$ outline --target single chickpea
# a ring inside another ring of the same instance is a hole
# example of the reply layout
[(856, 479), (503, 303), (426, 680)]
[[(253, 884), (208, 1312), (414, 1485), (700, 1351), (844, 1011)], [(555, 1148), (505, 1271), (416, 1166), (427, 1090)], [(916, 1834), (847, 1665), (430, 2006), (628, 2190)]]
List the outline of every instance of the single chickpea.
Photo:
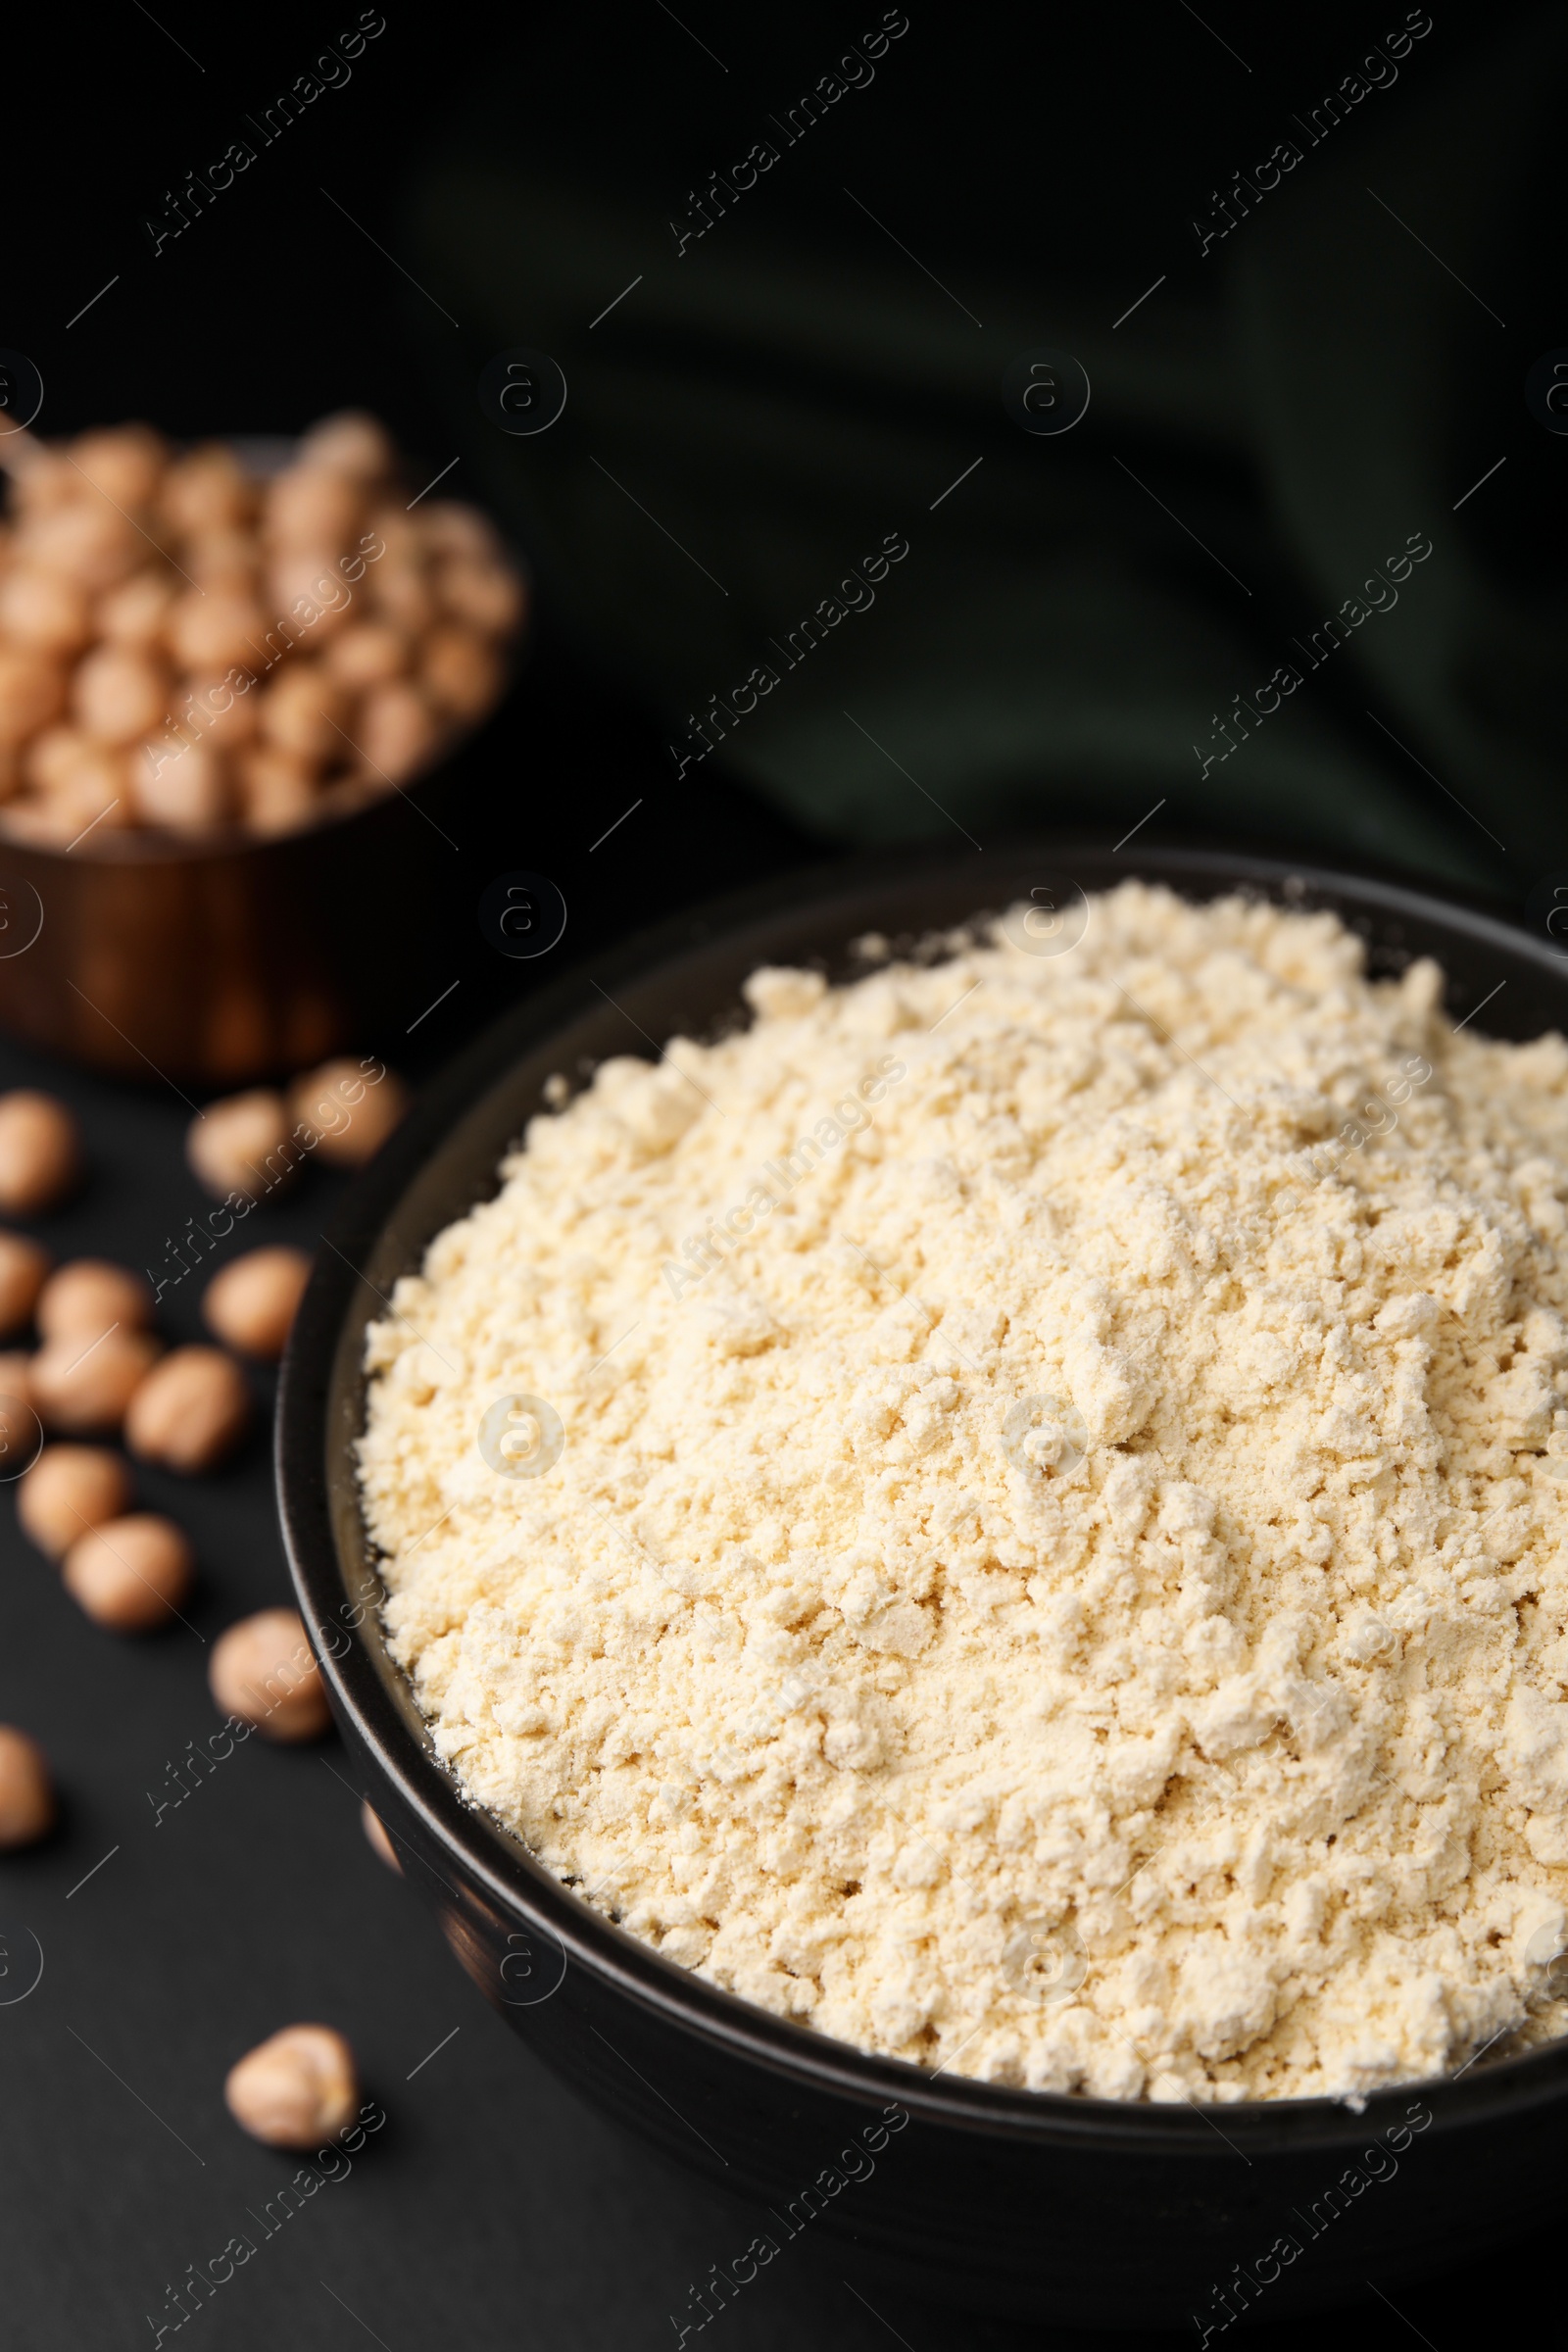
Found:
[(435, 708), (459, 719), (474, 719), (499, 701), (504, 675), (503, 663), (491, 641), (474, 629), (447, 623), (431, 632), (423, 647), (419, 672), (421, 686)]
[(63, 1558), (62, 1583), (87, 1615), (113, 1631), (146, 1632), (166, 1623), (188, 1594), (195, 1573), (194, 1551), (187, 1537), (174, 1522), (158, 1514), (141, 1512), (119, 1517), (79, 1536)]
[(419, 637), (434, 624), (439, 615), (434, 594), (416, 554), (406, 559), (394, 554), (391, 546), (367, 578), (371, 587), (371, 600), (379, 617), (390, 621), (408, 636)]
[(266, 2144), (299, 2150), (315, 2150), (348, 2128), (359, 2108), (360, 2091), (352, 2049), (342, 2034), (324, 2026), (302, 2024), (282, 2029), (239, 2060), (225, 2079), (224, 2097), (231, 2115), (246, 2132)]
[(22, 649), (0, 644), (0, 749), (14, 749), (59, 716), (65, 708), (67, 689), (65, 674), (53, 662)]
[(253, 594), (259, 584), (260, 552), (253, 534), (242, 530), (215, 529), (187, 543), (184, 569), (202, 586), (211, 592), (219, 589), (243, 594)]
[(166, 674), (147, 654), (125, 645), (106, 645), (88, 654), (77, 667), (73, 686), (73, 707), (84, 732), (103, 743), (127, 744), (157, 731), (168, 710), (170, 688)]
[(95, 618), (98, 636), (109, 641), (151, 650), (162, 643), (173, 598), (172, 583), (156, 569), (141, 570), (105, 594), (98, 603)]
[(316, 808), (318, 795), (314, 766), (298, 755), (269, 746), (242, 753), (237, 761), (238, 793), (245, 823), (256, 833), (270, 835), (291, 832), (308, 822)]
[(213, 1469), (235, 1448), (253, 1417), (251, 1394), (239, 1366), (221, 1350), (203, 1345), (177, 1346), (148, 1372), (130, 1399), (124, 1418), (124, 1442), (134, 1454), (185, 1475), (198, 1475)]
[(351, 693), (400, 677), (409, 665), (409, 644), (403, 634), (383, 621), (363, 620), (343, 629), (323, 656), (328, 674)]
[(90, 746), (90, 739), (70, 724), (60, 723), (47, 728), (28, 743), (22, 757), (22, 773), (26, 784), (36, 791), (47, 793), (63, 788)]
[(77, 477), (80, 496), (40, 516), (28, 531), (28, 558), (41, 566), (64, 574), (90, 591), (109, 589), (140, 566), (147, 546), (129, 519)]
[(318, 1149), (323, 1159), (335, 1165), (358, 1167), (368, 1161), (404, 1117), (411, 1100), (405, 1083), (388, 1069), (373, 1081), (361, 1064), (346, 1058), (328, 1062), (294, 1083), (290, 1099), (294, 1117), (319, 1131)]
[(15, 1849), (34, 1843), (47, 1834), (56, 1818), (56, 1802), (47, 1764), (41, 1748), (28, 1735), (13, 1726), (0, 1724), (0, 1850)]
[(224, 530), (241, 531), (251, 520), (256, 505), (256, 490), (234, 455), (222, 445), (212, 444), (194, 451), (172, 463), (163, 482), (161, 505), (163, 516), (176, 531), (191, 538)]
[(125, 1513), (131, 1497), (130, 1473), (122, 1458), (108, 1448), (65, 1443), (47, 1444), (18, 1485), (18, 1520), (27, 1538), (50, 1558), (60, 1559), (81, 1536)]
[(261, 724), (263, 735), (272, 746), (310, 760), (324, 761), (346, 749), (342, 729), (348, 714), (344, 694), (318, 662), (297, 659), (262, 692)]
[(215, 1644), (209, 1672), (211, 1691), (220, 1712), (250, 1724), (266, 1737), (288, 1744), (317, 1738), (329, 1728), (330, 1712), (318, 1671), (297, 1611), (272, 1607), (230, 1626)]
[(100, 821), (110, 829), (128, 822), (131, 816), (128, 764), (123, 752), (88, 742), (72, 761), (63, 763), (48, 796), (57, 806), (71, 839)]
[(281, 1094), (259, 1089), (215, 1102), (193, 1122), (187, 1133), (186, 1155), (192, 1170), (210, 1193), (220, 1200), (235, 1192), (251, 1196), (272, 1190), (290, 1175), (295, 1161), (283, 1151), (290, 1134), (290, 1117)]
[(322, 467), (370, 483), (383, 478), (392, 470), (395, 456), (389, 436), (374, 418), (361, 412), (346, 412), (321, 419), (302, 437), (299, 454), (302, 466)]
[(215, 587), (206, 591), (191, 589), (177, 599), (168, 617), (168, 641), (178, 663), (188, 671), (225, 671), (231, 666), (260, 665), (266, 657), (261, 650), (266, 624), (262, 611), (255, 601), (232, 588)]
[(267, 593), (271, 610), (289, 617), (290, 634), (308, 638), (313, 653), (334, 635), (347, 618), (354, 591), (340, 570), (336, 553), (329, 548), (323, 550), (287, 548), (279, 552), (267, 568)]
[(82, 1157), (79, 1128), (73, 1113), (55, 1098), (34, 1090), (21, 1089), (0, 1096), (0, 1213), (30, 1218), (55, 1206), (74, 1185), (80, 1173)]
[(427, 701), (415, 687), (399, 680), (373, 689), (366, 696), (354, 733), (354, 746), (370, 767), (395, 784), (412, 777), (428, 760), (439, 738), (439, 726)]
[(280, 1245), (253, 1250), (231, 1260), (209, 1283), (203, 1298), (203, 1316), (218, 1338), (241, 1352), (263, 1359), (274, 1359), (281, 1354), (311, 1269), (311, 1258), (305, 1250)]
[(473, 508), (457, 501), (435, 501), (422, 508), (419, 534), (426, 550), (431, 554), (463, 557), (485, 564), (503, 560), (500, 537), (489, 519)]
[(133, 1397), (162, 1352), (156, 1339), (142, 1332), (109, 1331), (95, 1337), (77, 1333), (47, 1343), (32, 1359), (32, 1386), (36, 1410), (47, 1429), (69, 1436), (83, 1436), (119, 1428)]
[(38, 1244), (22, 1235), (0, 1231), (0, 1337), (8, 1336), (29, 1324), (40, 1293), (50, 1272), (50, 1253)]
[(438, 566), (434, 575), (437, 594), (445, 611), (458, 619), (467, 621), (489, 634), (500, 637), (512, 635), (521, 621), (525, 601), (521, 583), (514, 573), (499, 564), (479, 564), (464, 558), (449, 558)]
[(73, 655), (86, 642), (90, 625), (87, 596), (78, 584), (63, 574), (40, 569), (17, 568), (0, 581), (0, 634), (14, 643), (63, 657)]
[(353, 478), (326, 466), (299, 464), (274, 477), (265, 503), (263, 533), (273, 545), (308, 549), (346, 547), (359, 531), (363, 510), (362, 490)]
[(229, 768), (216, 746), (200, 740), (176, 751), (162, 741), (141, 746), (127, 761), (128, 794), (136, 817), (143, 823), (184, 832), (200, 832), (224, 823), (233, 806)]
[(78, 437), (69, 454), (90, 484), (121, 509), (136, 510), (151, 504), (157, 494), (170, 454), (162, 437), (144, 424), (98, 429)]
[(373, 1851), (386, 1866), (399, 1875), (403, 1875), (403, 1866), (390, 1837), (380, 1818), (367, 1800), (362, 1806), (362, 1824), (365, 1835)]
[(46, 1341), (79, 1333), (88, 1339), (116, 1324), (127, 1330), (149, 1329), (153, 1320), (153, 1296), (144, 1278), (109, 1260), (83, 1258), (64, 1263), (43, 1285), (36, 1301), (36, 1321), (39, 1334)]

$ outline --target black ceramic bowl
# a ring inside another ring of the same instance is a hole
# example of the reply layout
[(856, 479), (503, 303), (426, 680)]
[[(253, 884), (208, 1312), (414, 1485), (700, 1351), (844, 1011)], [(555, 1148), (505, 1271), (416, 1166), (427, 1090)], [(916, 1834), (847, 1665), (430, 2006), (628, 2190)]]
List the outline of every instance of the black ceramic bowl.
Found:
[(736, 2222), (736, 2255), (756, 2232), (823, 2244), (838, 2232), (910, 2287), (956, 2304), (1065, 2323), (1223, 2328), (1250, 2304), (1262, 2319), (1329, 2304), (1477, 2252), (1540, 2222), (1559, 2201), (1568, 2134), (1568, 2041), (1368, 2098), (1361, 2112), (1328, 2100), (1233, 2105), (1127, 2104), (1004, 2088), (869, 2056), (764, 2013), (664, 1961), (562, 1886), (461, 1791), (437, 1760), (404, 1680), (384, 1652), (375, 1610), (380, 1586), (358, 1507), (352, 1447), (364, 1418), (363, 1333), (436, 1233), (497, 1188), (496, 1167), (559, 1069), (577, 1079), (600, 1058), (734, 1023), (742, 979), (760, 962), (806, 961), (848, 972), (848, 943), (871, 929), (906, 941), (1052, 886), (1104, 887), (1135, 871), (1200, 900), (1239, 886), (1300, 906), (1330, 906), (1368, 940), (1375, 969), (1432, 953), (1447, 969), (1450, 1012), (1487, 1005), (1487, 1029), (1519, 1038), (1568, 1024), (1568, 962), (1497, 920), (1390, 884), (1197, 852), (1122, 856), (1061, 840), (963, 860), (887, 858), (764, 890), (682, 919), (596, 967), (612, 1004), (583, 976), (535, 996), (465, 1055), (353, 1190), (304, 1298), (285, 1367), (277, 1443), (283, 1515), (295, 1582), (359, 1783), (405, 1845), (411, 1876), (466, 1970), (553, 2068), (662, 2149), (749, 2200)]

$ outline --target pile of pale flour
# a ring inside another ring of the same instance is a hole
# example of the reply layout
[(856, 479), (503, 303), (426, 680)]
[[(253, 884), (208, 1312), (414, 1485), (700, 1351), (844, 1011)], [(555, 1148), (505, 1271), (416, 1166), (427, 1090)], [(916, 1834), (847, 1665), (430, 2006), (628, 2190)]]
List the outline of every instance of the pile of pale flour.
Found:
[[(812, 973), (762, 971), (748, 985), (756, 1024), (712, 1048), (675, 1040), (661, 1066), (616, 1058), (561, 1116), (535, 1118), (496, 1199), (442, 1234), (373, 1334), (364, 1503), (384, 1560), (394, 1645), (466, 1789), (627, 1929), (722, 1986), (854, 2044), (1004, 2082), (1150, 2099), (1354, 2093), (1554, 2031), (1549, 1976), (1568, 1895), (1568, 1050), (1555, 1034), (1520, 1048), (1450, 1028), (1430, 962), (1374, 986), (1338, 921), (1232, 900), (1200, 909), (1132, 884), (1100, 901), (1071, 954), (1032, 956), (1004, 939), (827, 992)], [(476, 1441), (488, 1407), (514, 1393), (548, 1400), (565, 1428), (561, 1456), (535, 1477), (498, 1475)]]

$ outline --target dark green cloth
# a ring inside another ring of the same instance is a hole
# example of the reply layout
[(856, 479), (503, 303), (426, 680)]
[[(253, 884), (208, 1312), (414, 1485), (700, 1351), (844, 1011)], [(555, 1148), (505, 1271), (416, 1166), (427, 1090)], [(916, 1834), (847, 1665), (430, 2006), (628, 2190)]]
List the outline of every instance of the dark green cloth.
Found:
[[(444, 356), (471, 479), (514, 518), (556, 609), (647, 702), (672, 744), (666, 812), (677, 825), (689, 721), (766, 663), (780, 681), (721, 740), (739, 775), (824, 835), (852, 842), (946, 835), (959, 854), (1000, 827), (1071, 820), (1116, 836), (1164, 800), (1156, 824), (1321, 848), (1522, 895), (1568, 852), (1561, 792), (1563, 591), (1550, 529), (1568, 448), (1526, 415), (1522, 377), (1550, 333), (1561, 232), (1548, 175), (1566, 46), (1561, 13), (1432, 21), (1387, 85), (1345, 100), (1348, 118), (1311, 143), (1311, 109), (1370, 49), (1364, 17), (1325, 19), (1309, 51), (1274, 48), (1250, 73), (1182, 12), (1079, 26), (1055, 63), (1020, 60), (1016, 13), (921, 18), (792, 147), (766, 126), (878, 13), (793, 12), (787, 33), (684, 17), (728, 74), (662, 17), (608, 20), (601, 69), (567, 74), (561, 40), (507, 67), (422, 173), (411, 229), (417, 274), (463, 323)], [(551, 351), (571, 387), (562, 421), (537, 439), (507, 439), (478, 411), (476, 362), (514, 344)], [(1030, 437), (1004, 413), (999, 384), (1009, 360), (1043, 346), (1075, 354), (1093, 383), (1088, 416), (1063, 436)], [(893, 532), (908, 555), (792, 669), (778, 647)], [(779, 160), (678, 254), (692, 190), (768, 136)], [(1300, 158), (1227, 234), (1210, 196), (1283, 141)], [(1285, 665), (1303, 681), (1227, 756), (1215, 723)], [(1311, 668), (1311, 634), (1375, 593), (1385, 600)], [(1362, 587), (1414, 537), (1433, 550), (1395, 590)], [(1261, 26), (1222, 34), (1256, 51)]]

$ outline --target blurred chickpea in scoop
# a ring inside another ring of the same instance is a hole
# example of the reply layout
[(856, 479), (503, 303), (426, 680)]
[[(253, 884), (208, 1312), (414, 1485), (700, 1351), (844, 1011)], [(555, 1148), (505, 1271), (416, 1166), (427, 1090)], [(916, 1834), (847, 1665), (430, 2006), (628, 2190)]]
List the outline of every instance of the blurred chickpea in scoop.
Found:
[(66, 705), (67, 688), (64, 671), (34, 652), (0, 644), (0, 749), (20, 747), (32, 734), (58, 717)]
[(151, 503), (160, 485), (170, 452), (162, 437), (147, 425), (133, 424), (92, 431), (77, 437), (69, 454), (87, 483), (120, 509), (139, 510)]
[(253, 1413), (249, 1387), (234, 1360), (219, 1349), (201, 1344), (175, 1348), (149, 1371), (131, 1396), (124, 1414), (124, 1440), (131, 1452), (187, 1476), (212, 1470), (231, 1452), (245, 1433)]
[(128, 645), (106, 645), (87, 656), (77, 667), (73, 688), (73, 710), (83, 731), (101, 744), (128, 744), (157, 731), (168, 712), (172, 690), (168, 675), (149, 654)]
[(75, 653), (86, 641), (91, 621), (86, 592), (68, 576), (36, 568), (20, 568), (0, 579), (0, 634), (20, 646), (35, 647), (47, 653), (65, 656)]
[(224, 2097), (232, 2117), (250, 2135), (267, 2144), (298, 2150), (316, 2149), (349, 2127), (359, 2109), (360, 2093), (352, 2051), (344, 2036), (321, 2025), (301, 2024), (282, 2029), (239, 2060), (225, 2080)]
[(33, 1217), (56, 1205), (77, 1181), (82, 1163), (78, 1124), (63, 1102), (37, 1090), (19, 1089), (0, 1097), (0, 1214)]
[(46, 1445), (18, 1487), (18, 1518), (24, 1534), (47, 1556), (58, 1560), (83, 1535), (124, 1513), (132, 1496), (129, 1469), (121, 1456), (103, 1447), (64, 1443)]
[(410, 1096), (402, 1080), (372, 1059), (368, 1072), (363, 1064), (343, 1058), (324, 1064), (293, 1085), (290, 1101), (295, 1120), (309, 1124), (318, 1132), (320, 1156), (338, 1166), (361, 1166), (372, 1157), (406, 1113)]
[(230, 772), (215, 744), (201, 739), (182, 748), (172, 748), (167, 741), (141, 745), (126, 763), (126, 790), (137, 817), (146, 824), (163, 826), (174, 831), (201, 832), (223, 822), (232, 810)]
[(391, 471), (395, 455), (389, 435), (374, 418), (361, 412), (345, 412), (322, 419), (302, 438), (300, 456), (303, 466), (324, 467), (369, 484), (378, 481)]
[(56, 1802), (47, 1763), (38, 1743), (15, 1726), (0, 1724), (0, 1850), (13, 1850), (37, 1842), (53, 1825), (56, 1815)]
[(165, 477), (161, 494), (162, 514), (177, 533), (195, 537), (225, 530), (239, 531), (249, 523), (255, 508), (256, 491), (232, 452), (220, 445), (207, 445), (173, 462)]
[(316, 464), (297, 464), (278, 475), (271, 485), (264, 519), (265, 534), (277, 546), (315, 550), (320, 548), (344, 548), (359, 534), (363, 505), (362, 491), (353, 477), (336, 468)]
[(303, 1250), (274, 1245), (255, 1250), (230, 1260), (209, 1283), (203, 1300), (204, 1317), (218, 1338), (243, 1353), (270, 1360), (280, 1356), (310, 1274), (311, 1258)]
[(301, 1618), (292, 1609), (274, 1608), (257, 1613), (228, 1628), (215, 1646), (208, 1674), (213, 1697), (220, 1712), (252, 1725), (269, 1738), (288, 1744), (320, 1737), (330, 1725), (330, 1712)]

